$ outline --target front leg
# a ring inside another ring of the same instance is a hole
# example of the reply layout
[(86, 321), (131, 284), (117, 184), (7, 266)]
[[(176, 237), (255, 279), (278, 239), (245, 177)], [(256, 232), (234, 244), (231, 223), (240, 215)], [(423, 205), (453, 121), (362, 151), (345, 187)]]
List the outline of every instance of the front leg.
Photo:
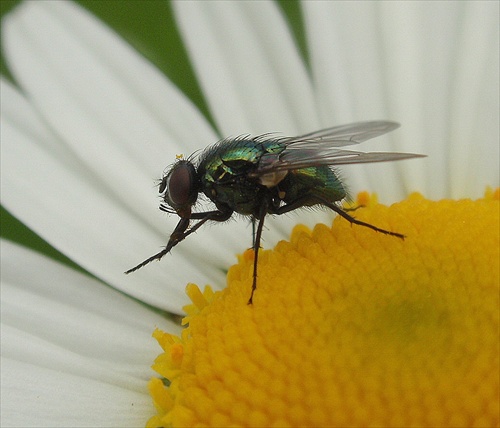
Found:
[[(139, 269), (155, 260), (160, 260), (163, 256), (171, 251), (171, 249), (188, 236), (200, 228), (205, 223), (210, 220), (220, 222), (228, 220), (234, 212), (229, 209), (224, 210), (217, 210), (199, 213), (192, 213), (189, 218), (185, 218), (181, 217), (176, 227), (170, 236), (169, 240), (165, 248), (156, 254), (145, 260), (136, 266), (124, 272), (127, 274), (131, 273)], [(198, 220), (201, 220), (188, 230), (191, 219)]]

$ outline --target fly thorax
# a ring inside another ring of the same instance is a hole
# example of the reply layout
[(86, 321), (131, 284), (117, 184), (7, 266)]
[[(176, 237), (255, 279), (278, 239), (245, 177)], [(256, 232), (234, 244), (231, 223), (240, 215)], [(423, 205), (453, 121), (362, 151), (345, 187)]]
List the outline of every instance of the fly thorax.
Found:
[(284, 170), (285, 171), (281, 171), (271, 172), (260, 176), (259, 179), (260, 184), (261, 184), (267, 187), (267, 188), (271, 188), (276, 186), (285, 178), (288, 173), (288, 171)]

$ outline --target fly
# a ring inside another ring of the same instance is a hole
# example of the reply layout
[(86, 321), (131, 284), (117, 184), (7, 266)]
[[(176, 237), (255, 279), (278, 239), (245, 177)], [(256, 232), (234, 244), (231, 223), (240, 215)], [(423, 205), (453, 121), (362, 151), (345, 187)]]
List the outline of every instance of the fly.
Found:
[[(247, 304), (252, 304), (253, 296), (257, 286), (257, 270), (259, 249), (266, 214), (281, 215), (299, 208), (320, 205), (330, 208), (351, 223), (366, 227), (378, 232), (404, 239), (404, 235), (379, 228), (371, 224), (355, 219), (337, 204), (348, 195), (346, 189), (330, 166), (390, 161), (424, 157), (420, 154), (385, 152), (365, 152), (346, 150), (341, 147), (357, 144), (389, 132), (399, 127), (398, 123), (387, 121), (368, 121), (333, 127), (295, 137), (277, 137), (267, 134), (255, 137), (245, 136), (225, 139), (205, 149), (195, 162), (190, 159), (178, 159), (163, 177), (159, 185), (159, 192), (163, 199), (159, 210), (178, 215), (180, 219), (164, 249), (124, 273), (131, 273), (155, 260), (159, 260), (179, 243), (209, 221), (224, 222), (236, 213), (248, 216), (257, 226), (253, 242), (254, 258), (252, 291)], [(215, 204), (215, 209), (201, 212), (193, 212), (193, 208), (201, 192)]]

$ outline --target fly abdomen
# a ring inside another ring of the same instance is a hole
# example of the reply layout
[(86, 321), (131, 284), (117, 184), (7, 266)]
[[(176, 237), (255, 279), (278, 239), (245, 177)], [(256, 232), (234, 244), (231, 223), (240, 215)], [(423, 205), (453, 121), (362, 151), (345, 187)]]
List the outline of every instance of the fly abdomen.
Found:
[(332, 202), (340, 201), (346, 197), (346, 191), (340, 181), (332, 170), (327, 166), (319, 166), (292, 170), (278, 186), (280, 198), (287, 204), (300, 200), (304, 201), (303, 206), (310, 206), (318, 204), (318, 198)]

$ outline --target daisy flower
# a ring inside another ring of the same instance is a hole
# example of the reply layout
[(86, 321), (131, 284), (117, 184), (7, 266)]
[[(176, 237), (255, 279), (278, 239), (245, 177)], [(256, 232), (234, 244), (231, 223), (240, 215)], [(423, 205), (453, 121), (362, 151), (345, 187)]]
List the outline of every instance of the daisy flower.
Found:
[[(485, 381), (498, 364), (497, 315), (498, 265), (498, 194), (491, 190), (475, 203), (432, 202), (416, 194), (388, 209), (366, 195), (358, 218), (408, 234), (405, 244), (335, 221), (333, 236), (325, 226), (311, 227), (321, 221), (331, 225), (332, 216), (324, 211), (299, 213), (266, 221), (265, 248), (289, 236), (293, 224), (300, 223), (289, 244), (281, 242), (274, 252), (263, 252), (258, 291), (253, 308), (245, 300), (252, 256), (246, 251), (229, 271), (227, 291), (202, 291), (187, 282), (223, 289), (227, 270), (250, 243), (251, 230), (243, 220), (203, 228), (163, 260), (126, 277), (122, 273), (163, 246), (178, 220), (158, 214), (155, 181), (179, 153), (187, 156), (222, 137), (275, 131), (287, 136), (359, 120), (393, 119), (405, 126), (381, 141), (374, 150), (426, 153), (429, 160), (344, 168), (343, 174), (353, 195), (364, 189), (377, 192), (382, 203), (393, 203), (417, 190), (430, 199), (482, 197), (487, 186), (498, 186), (498, 4), (492, 2), (394, 3), (305, 2), (301, 5), (308, 61), (301, 56), (279, 4), (271, 2), (172, 2), (171, 7), (208, 107), (210, 120), (167, 78), (108, 27), (73, 2), (23, 2), (2, 19), (2, 48), (13, 81), (1, 77), (2, 206), (95, 278), (83, 276), (9, 242), (2, 242), (2, 425), (91, 425), (136, 426), (149, 420), (149, 425), (309, 425), (498, 424), (498, 383)], [(155, 410), (145, 390), (155, 346), (148, 334), (157, 326), (155, 336), (165, 352), (157, 358), (154, 368), (164, 379), (149, 383)], [(462, 354), (466, 357), (459, 373), (472, 373), (459, 391), (459, 408), (448, 390), (458, 381), (448, 376)], [(485, 220), (464, 232), (465, 241), (452, 241), (454, 215), (469, 227), (476, 215)], [(458, 265), (462, 273), (429, 289), (440, 266), (452, 271)], [(182, 330), (163, 313), (182, 314), (185, 306), (189, 327)], [(431, 247), (435, 252), (434, 265), (424, 256)], [(339, 358), (332, 360), (331, 345), (337, 346)], [(456, 293), (449, 287), (464, 277)], [(453, 359), (441, 358), (451, 348)], [(388, 284), (378, 301), (381, 283)], [(435, 358), (424, 362), (430, 349)], [(438, 371), (443, 360), (448, 371)]]

